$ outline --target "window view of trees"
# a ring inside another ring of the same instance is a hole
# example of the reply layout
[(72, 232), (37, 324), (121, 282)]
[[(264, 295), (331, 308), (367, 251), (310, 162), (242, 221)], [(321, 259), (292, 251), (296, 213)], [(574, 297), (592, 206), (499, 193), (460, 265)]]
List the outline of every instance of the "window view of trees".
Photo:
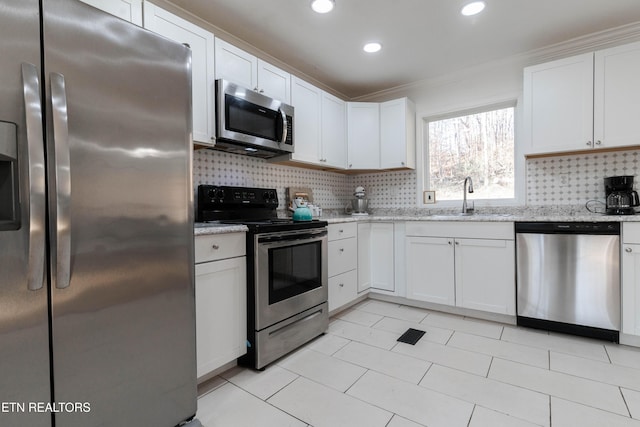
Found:
[(473, 199), (495, 199), (514, 198), (514, 107), (429, 122), (428, 148), (430, 179), (429, 190), (436, 190), (436, 200), (461, 200), (463, 183), (466, 176), (472, 176), (474, 187)]

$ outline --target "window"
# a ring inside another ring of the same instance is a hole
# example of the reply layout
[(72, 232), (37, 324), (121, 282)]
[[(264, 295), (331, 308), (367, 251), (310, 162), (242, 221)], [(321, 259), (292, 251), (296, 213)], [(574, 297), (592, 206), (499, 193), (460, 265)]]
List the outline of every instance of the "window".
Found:
[(428, 190), (436, 190), (436, 201), (462, 200), (462, 189), (465, 177), (470, 176), (473, 181), (473, 199), (515, 199), (514, 134), (514, 106), (489, 109), (491, 110), (428, 121), (428, 160), (427, 158), (428, 174), (426, 181)]

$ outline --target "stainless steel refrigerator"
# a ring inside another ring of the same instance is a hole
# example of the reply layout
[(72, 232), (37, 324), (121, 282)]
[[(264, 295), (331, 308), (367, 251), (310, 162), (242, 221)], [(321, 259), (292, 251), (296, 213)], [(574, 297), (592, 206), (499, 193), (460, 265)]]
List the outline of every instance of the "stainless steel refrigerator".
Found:
[(191, 65), (189, 49), (74, 0), (0, 0), (0, 426), (58, 427), (125, 426), (172, 427), (196, 413), (195, 335), (191, 166)]

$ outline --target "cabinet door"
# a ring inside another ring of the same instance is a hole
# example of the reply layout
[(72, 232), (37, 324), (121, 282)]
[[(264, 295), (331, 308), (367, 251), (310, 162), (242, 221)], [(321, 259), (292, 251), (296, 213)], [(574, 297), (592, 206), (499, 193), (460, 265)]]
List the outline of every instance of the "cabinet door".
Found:
[(407, 298), (453, 306), (455, 302), (454, 271), (454, 250), (453, 239), (449, 238), (417, 237), (406, 237), (406, 256)]
[(330, 312), (347, 304), (357, 298), (357, 270), (354, 270), (329, 278), (328, 283), (328, 303)]
[(346, 106), (345, 102), (326, 92), (322, 92), (322, 96), (321, 107), (322, 111), (321, 118), (321, 149), (322, 153), (321, 158), (321, 162), (329, 166), (346, 169), (347, 147), (347, 125), (346, 121), (347, 117)]
[(594, 138), (596, 147), (610, 147), (634, 145), (640, 144), (640, 128), (637, 123), (640, 116), (640, 43), (634, 43), (596, 52), (595, 56), (594, 107)]
[(622, 257), (622, 333), (632, 335), (640, 336), (640, 244), (625, 244), (622, 245), (624, 249)]
[(321, 111), (321, 99), (322, 91), (318, 88), (294, 76), (292, 78), (292, 93), (291, 91), (292, 104), (295, 108), (294, 129), (294, 134), (295, 152), (291, 159), (300, 161), (320, 164), (320, 133)]
[(83, 2), (120, 18), (129, 22), (131, 22), (139, 26), (143, 26), (142, 7), (142, 0), (80, 0)]
[(415, 108), (412, 103), (407, 97), (395, 100), (386, 102), (380, 104), (380, 160), (382, 169), (407, 168), (415, 168)]
[(532, 154), (589, 149), (593, 147), (593, 52), (573, 57), (525, 68), (524, 73), (524, 138), (525, 154)]
[(197, 377), (200, 378), (229, 362), (246, 353), (246, 257), (240, 257), (195, 265), (196, 283), (196, 333), (197, 355)]
[(380, 169), (380, 140), (379, 103), (369, 103), (351, 102), (347, 104), (348, 154), (347, 164), (348, 169)]
[(282, 101), (287, 104), (291, 104), (291, 75), (283, 70), (271, 64), (260, 59), (257, 59), (257, 69), (258, 91), (263, 94), (272, 98)]
[(370, 243), (371, 287), (377, 289), (393, 292), (395, 290), (394, 269), (394, 228), (393, 223), (371, 222)]
[(358, 237), (358, 292), (362, 292), (368, 290), (371, 286), (371, 259), (370, 255), (371, 249), (371, 223), (357, 223)]
[(215, 75), (216, 79), (225, 79), (244, 87), (253, 90), (257, 90), (258, 85), (257, 78), (257, 58), (254, 56), (221, 39), (215, 38)]
[(215, 136), (214, 121), (214, 96), (215, 92), (214, 81), (214, 39), (213, 34), (148, 2), (144, 2), (144, 27), (171, 40), (189, 45), (192, 52), (192, 74), (193, 140), (205, 144), (212, 144)]
[(455, 257), (456, 305), (460, 307), (515, 316), (515, 258), (514, 241), (510, 240), (466, 239), (455, 239)]

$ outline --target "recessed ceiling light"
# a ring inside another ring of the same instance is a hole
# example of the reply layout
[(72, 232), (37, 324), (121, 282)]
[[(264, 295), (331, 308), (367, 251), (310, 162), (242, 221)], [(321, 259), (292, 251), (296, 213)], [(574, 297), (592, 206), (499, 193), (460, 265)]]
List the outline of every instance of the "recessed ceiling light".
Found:
[(374, 53), (380, 51), (382, 47), (381, 43), (377, 42), (371, 42), (364, 45), (363, 50), (368, 53)]
[(479, 13), (484, 9), (486, 5), (484, 1), (475, 1), (465, 5), (461, 10), (461, 14), (465, 16), (470, 16), (475, 15)]
[(334, 0), (312, 0), (311, 5), (312, 8), (315, 12), (323, 14), (329, 12), (334, 8), (335, 2)]

